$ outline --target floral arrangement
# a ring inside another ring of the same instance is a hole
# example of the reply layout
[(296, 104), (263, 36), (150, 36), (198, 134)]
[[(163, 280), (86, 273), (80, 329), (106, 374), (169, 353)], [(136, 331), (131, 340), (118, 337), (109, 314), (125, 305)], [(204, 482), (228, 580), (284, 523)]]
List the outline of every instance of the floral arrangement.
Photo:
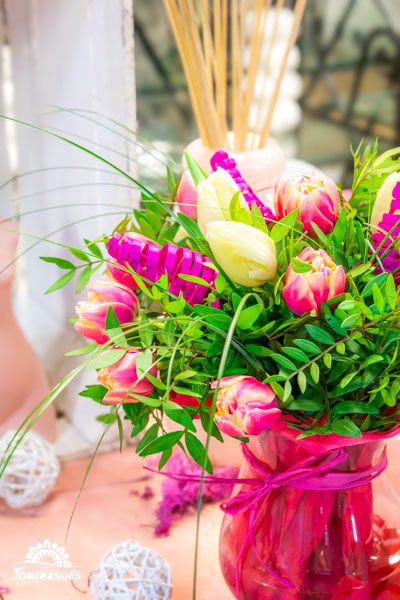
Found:
[[(307, 176), (280, 182), (276, 189), (273, 208), (265, 206), (241, 176), (233, 160), (224, 150), (214, 153), (209, 176), (187, 155), (188, 168), (178, 184), (169, 171), (170, 196), (164, 198), (147, 190), (142, 193), (142, 210), (135, 209), (108, 237), (86, 243), (86, 249), (70, 249), (82, 264), (44, 256), (68, 271), (48, 291), (60, 288), (81, 268), (79, 287), (88, 286), (88, 300), (77, 304), (76, 330), (92, 342), (69, 354), (87, 354), (85, 364), (97, 370), (97, 384), (90, 386), (81, 394), (112, 408), (110, 413), (99, 418), (108, 424), (125, 418), (132, 422), (132, 436), (146, 430), (136, 449), (141, 456), (161, 453), (160, 466), (167, 462), (175, 445), (185, 448), (197, 463), (211, 471), (206, 449), (196, 434), (199, 427), (222, 442), (224, 433), (243, 441), (281, 423), (297, 432), (297, 438), (330, 434), (358, 438), (365, 432), (388, 431), (397, 424), (400, 383), (397, 355), (398, 351), (400, 257), (398, 247), (400, 193), (393, 151), (380, 156), (368, 149), (362, 157), (357, 151), (351, 199), (328, 177)], [(87, 282), (93, 270), (103, 269), (104, 277)], [(175, 424), (166, 432), (163, 415)], [(106, 245), (105, 257), (98, 242)], [(385, 186), (373, 202), (382, 182)]]
[[(244, 483), (243, 490), (221, 506), (234, 521), (222, 534), (222, 564), (227, 581), (237, 597), (258, 597), (260, 565), (264, 571), (262, 586), (280, 585), (281, 594), (261, 597), (287, 598), (290, 589), (328, 599), (362, 588), (367, 594), (393, 573), (391, 549), (399, 534), (374, 517), (371, 481), (387, 467), (384, 440), (399, 430), (400, 374), (399, 370), (400, 198), (399, 148), (378, 155), (377, 146), (354, 152), (354, 178), (351, 190), (343, 190), (328, 177), (312, 175), (280, 181), (268, 207), (242, 177), (233, 159), (222, 149), (213, 154), (208, 174), (186, 153), (187, 167), (178, 181), (168, 169), (169, 194), (156, 194), (127, 175), (141, 190), (142, 208), (131, 211), (111, 234), (69, 250), (79, 263), (56, 257), (42, 257), (66, 271), (46, 292), (61, 288), (78, 274), (77, 290), (88, 289), (87, 301), (78, 303), (73, 327), (89, 342), (68, 354), (85, 357), (81, 364), (62, 380), (19, 429), (3, 460), (3, 471), (24, 428), (28, 430), (74, 376), (87, 366), (97, 372), (97, 381), (80, 393), (111, 410), (97, 418), (108, 425), (117, 423), (123, 441), (122, 419), (132, 423), (132, 437), (142, 434), (135, 450), (141, 457), (156, 455), (161, 470), (179, 447), (201, 467), (194, 472), (166, 473), (179, 481), (199, 484), (200, 498), (204, 485)], [(217, 476), (208, 457), (210, 437), (222, 443), (227, 435), (242, 441), (246, 467), (243, 478)], [(329, 579), (307, 578), (307, 568), (323, 569), (325, 540), (330, 539), (333, 560)], [(90, 279), (94, 271), (101, 271), (101, 279)], [(339, 590), (339, 595), (323, 594), (327, 590)], [(266, 451), (274, 448), (273, 461)], [(371, 553), (379, 559), (368, 563)]]

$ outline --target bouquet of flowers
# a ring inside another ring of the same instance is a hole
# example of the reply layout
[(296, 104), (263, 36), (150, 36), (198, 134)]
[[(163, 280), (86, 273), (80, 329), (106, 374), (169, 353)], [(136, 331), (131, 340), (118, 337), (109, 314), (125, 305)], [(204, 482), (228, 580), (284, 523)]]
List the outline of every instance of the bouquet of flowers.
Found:
[[(243, 444), (246, 464), (240, 493), (223, 507), (231, 516), (222, 538), (225, 577), (238, 598), (368, 598), (372, 597), (370, 556), (378, 543), (373, 512), (371, 480), (386, 467), (382, 440), (398, 430), (400, 386), (399, 362), (400, 202), (399, 148), (379, 155), (376, 147), (354, 152), (354, 178), (351, 190), (342, 191), (329, 177), (307, 176), (280, 181), (268, 207), (242, 177), (233, 159), (221, 149), (212, 156), (209, 173), (205, 173), (190, 155), (186, 155), (187, 168), (178, 182), (168, 170), (169, 193), (161, 196), (140, 184), (142, 208), (129, 213), (112, 233), (71, 250), (75, 261), (45, 256), (66, 272), (48, 291), (59, 289), (79, 273), (79, 290), (87, 285), (88, 300), (78, 303), (74, 328), (90, 342), (68, 354), (85, 356), (80, 368), (95, 369), (97, 380), (80, 394), (110, 408), (110, 412), (98, 418), (106, 424), (118, 423), (122, 435), (122, 419), (132, 423), (132, 436), (142, 435), (135, 451), (141, 456), (159, 455), (159, 469), (164, 467), (178, 445), (213, 478), (208, 452), (210, 436), (222, 443), (228, 434)], [(41, 407), (42, 412), (71, 378), (66, 377)], [(381, 521), (380, 547), (390, 554), (382, 539), (388, 530)], [(201, 429), (208, 434), (204, 444), (198, 434)], [(102, 278), (90, 279), (93, 271), (102, 272)], [(345, 595), (356, 589), (365, 595)]]

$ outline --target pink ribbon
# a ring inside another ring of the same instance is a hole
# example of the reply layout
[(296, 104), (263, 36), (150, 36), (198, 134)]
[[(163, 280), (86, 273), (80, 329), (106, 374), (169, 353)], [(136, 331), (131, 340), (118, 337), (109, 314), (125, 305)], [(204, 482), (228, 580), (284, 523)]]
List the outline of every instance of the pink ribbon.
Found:
[[(327, 452), (317, 457), (311, 456), (301, 461), (284, 471), (271, 471), (267, 465), (253, 455), (246, 444), (242, 444), (242, 449), (245, 459), (251, 467), (261, 477), (249, 478), (224, 478), (207, 475), (202, 477), (198, 475), (180, 474), (164, 471), (162, 475), (181, 481), (191, 481), (234, 485), (239, 484), (249, 487), (221, 504), (221, 508), (226, 514), (234, 515), (249, 511), (249, 518), (248, 531), (238, 554), (235, 571), (235, 577), (236, 597), (240, 600), (240, 562), (249, 542), (259, 562), (267, 572), (288, 590), (294, 589), (293, 584), (275, 572), (263, 561), (257, 550), (255, 540), (255, 525), (257, 513), (262, 503), (266, 500), (273, 489), (288, 486), (298, 489), (312, 491), (336, 491), (352, 489), (370, 482), (387, 468), (387, 458), (385, 450), (376, 464), (346, 472), (338, 470), (334, 468), (345, 460), (348, 454), (346, 449), (341, 448)], [(158, 472), (150, 468), (144, 468), (153, 472)]]

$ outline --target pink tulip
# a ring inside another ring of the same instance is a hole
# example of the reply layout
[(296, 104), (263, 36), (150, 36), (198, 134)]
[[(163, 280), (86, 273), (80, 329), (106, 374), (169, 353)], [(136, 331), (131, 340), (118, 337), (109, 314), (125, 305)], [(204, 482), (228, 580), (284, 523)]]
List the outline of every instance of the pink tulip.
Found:
[(215, 420), (221, 432), (233, 436), (256, 435), (272, 427), (281, 415), (281, 411), (277, 406), (276, 396), (269, 386), (258, 381), (253, 376), (232, 376), (223, 378), (219, 381), (214, 381), (211, 386), (213, 390), (218, 387)]
[(189, 217), (195, 220), (197, 219), (197, 188), (188, 169), (184, 169), (176, 194), (176, 203), (179, 211)]
[(139, 310), (139, 303), (137, 297), (130, 289), (123, 285), (118, 283), (105, 280), (95, 280), (88, 284), (88, 301), (78, 303), (76, 307), (76, 311), (78, 315), (78, 320), (74, 326), (77, 331), (85, 337), (99, 344), (107, 342), (109, 338), (106, 332), (106, 319), (109, 307), (113, 309), (120, 324), (131, 323), (134, 319)]
[(290, 310), (296, 315), (301, 316), (315, 309), (319, 314), (322, 303), (343, 293), (346, 285), (346, 276), (343, 267), (335, 264), (326, 252), (322, 249), (318, 250), (308, 247), (303, 250), (297, 258), (304, 263), (312, 266), (312, 270), (301, 273), (296, 273), (293, 268), (292, 264), (290, 264), (285, 277), (282, 293), (283, 299)]
[[(102, 401), (107, 404), (133, 403), (138, 402), (130, 394), (132, 393), (144, 396), (148, 396), (152, 393), (154, 386), (149, 380), (144, 377), (140, 380), (136, 369), (136, 359), (141, 350), (135, 349), (129, 349), (126, 353), (119, 361), (112, 365), (101, 369), (98, 374), (98, 381), (109, 390)], [(155, 377), (157, 376), (157, 368), (154, 364), (148, 372)]]
[(304, 177), (294, 178), (283, 181), (277, 186), (275, 196), (275, 209), (277, 218), (281, 219), (295, 209), (299, 209), (299, 217), (302, 223), (304, 231), (312, 237), (316, 236), (311, 224), (313, 222), (326, 234), (331, 232), (338, 218), (339, 210), (339, 194), (335, 184), (331, 179), (327, 177), (321, 179), (316, 176), (302, 176)]

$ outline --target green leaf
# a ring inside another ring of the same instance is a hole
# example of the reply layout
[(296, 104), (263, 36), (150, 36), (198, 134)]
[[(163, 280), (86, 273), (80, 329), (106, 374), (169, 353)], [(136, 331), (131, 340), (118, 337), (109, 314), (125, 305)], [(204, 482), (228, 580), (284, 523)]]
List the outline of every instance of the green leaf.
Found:
[(270, 233), (270, 237), (272, 238), (275, 243), (282, 241), (293, 229), (296, 223), (298, 215), (298, 210), (296, 209), (277, 222), (273, 227)]
[(325, 331), (320, 328), (313, 325), (307, 324), (305, 327), (311, 338), (318, 342), (328, 345), (331, 345), (335, 343), (334, 338), (329, 333)]
[(49, 294), (62, 288), (74, 277), (75, 271), (75, 267), (74, 270), (68, 271), (55, 282), (45, 291), (45, 295)]
[(329, 241), (325, 234), (322, 231), (317, 225), (315, 222), (311, 222), (311, 225), (320, 242), (327, 248), (329, 247)]
[(200, 183), (199, 182), (207, 178), (207, 174), (205, 172), (200, 166), (192, 157), (189, 152), (185, 150), (184, 152), (184, 156), (186, 160), (190, 173), (196, 186)]
[(342, 322), (341, 325), (342, 328), (347, 329), (351, 328), (360, 323), (361, 322), (361, 318), (359, 314), (348, 315)]
[(167, 401), (163, 403), (163, 408), (166, 415), (173, 421), (181, 425), (186, 429), (196, 432), (196, 427), (194, 426), (192, 418), (189, 415), (182, 407), (175, 403), (171, 401)]
[(238, 327), (243, 330), (250, 329), (257, 320), (261, 314), (263, 310), (263, 304), (257, 304), (244, 309), (243, 310), (239, 317), (237, 324)]
[(90, 262), (90, 259), (84, 251), (77, 248), (69, 247), (69, 251), (77, 258), (80, 260), (87, 262)]
[(385, 309), (385, 300), (380, 289), (379, 288), (377, 284), (372, 285), (372, 290), (373, 300), (375, 305), (377, 309), (380, 314), (383, 314)]
[(136, 355), (135, 368), (140, 379), (146, 376), (146, 372), (150, 371), (153, 364), (153, 360), (152, 353), (147, 350), (142, 352), (141, 352)]
[(345, 415), (350, 413), (361, 414), (366, 414), (375, 415), (379, 414), (379, 409), (372, 405), (361, 402), (347, 401), (341, 401), (332, 408), (332, 414), (339, 415)]
[(344, 343), (342, 342), (340, 342), (336, 344), (336, 350), (338, 354), (345, 355), (346, 351), (346, 348)]
[(173, 431), (165, 434), (151, 441), (144, 448), (140, 450), (139, 455), (142, 456), (146, 456), (159, 453), (171, 448), (179, 442), (184, 432), (182, 431)]
[(118, 413), (117, 414), (117, 421), (119, 438), (120, 448), (120, 452), (122, 452), (123, 445), (124, 439), (124, 434), (123, 425), (120, 417)]
[(320, 375), (320, 371), (318, 366), (315, 362), (311, 364), (310, 369), (310, 373), (311, 377), (316, 384), (318, 384)]
[(299, 399), (292, 401), (288, 407), (291, 410), (299, 410), (303, 411), (312, 412), (319, 411), (322, 406), (321, 402), (311, 399), (307, 399)]
[(294, 363), (284, 356), (275, 353), (270, 356), (276, 363), (286, 370), (290, 372), (296, 371), (297, 367)]
[(305, 375), (303, 371), (300, 371), (297, 376), (297, 381), (301, 392), (303, 395), (307, 387), (307, 380)]
[(175, 194), (176, 187), (177, 185), (174, 174), (172, 170), (168, 164), (167, 167), (167, 182), (168, 188), (172, 196), (173, 195)]
[(306, 363), (309, 361), (309, 357), (301, 350), (296, 348), (290, 347), (284, 347), (283, 346), (282, 351), (290, 357), (302, 363)]
[(76, 289), (76, 293), (80, 293), (86, 286), (90, 279), (92, 272), (92, 265), (90, 264), (84, 268), (80, 273), (77, 282)]
[(321, 353), (321, 349), (311, 341), (304, 339), (296, 339), (292, 341), (294, 342), (293, 343), (300, 348), (305, 352), (308, 352), (309, 354), (313, 355)]
[(88, 365), (91, 368), (96, 370), (114, 365), (116, 363), (125, 356), (126, 352), (124, 349), (112, 349), (110, 350), (106, 350), (92, 360)]
[(59, 268), (69, 270), (73, 270), (77, 267), (71, 262), (67, 260), (61, 258), (48, 256), (40, 256), (39, 258), (43, 261), (49, 263), (57, 265)]
[(172, 448), (168, 448), (162, 452), (162, 454), (158, 464), (158, 469), (161, 470), (163, 470), (162, 469), (168, 461), (169, 459), (172, 455)]
[(98, 422), (109, 425), (113, 424), (117, 419), (117, 414), (115, 413), (109, 413), (105, 414), (97, 415), (96, 419)]
[(83, 355), (88, 354), (98, 348), (98, 345), (95, 343), (90, 343), (70, 351), (65, 354), (65, 356), (79, 356)]
[(339, 420), (334, 421), (331, 426), (333, 432), (339, 435), (347, 437), (358, 438), (362, 437), (362, 433), (358, 426), (349, 419), (348, 418), (344, 418)]
[[(154, 423), (145, 433), (143, 437), (138, 443), (136, 447), (136, 452), (139, 453), (143, 449), (150, 443), (157, 438), (159, 427), (158, 423)], [(125, 407), (124, 408), (126, 411)]]
[(393, 310), (396, 308), (398, 300), (398, 295), (394, 278), (392, 274), (389, 274), (388, 278), (386, 282), (385, 287), (386, 298), (388, 303), (391, 310)]
[(303, 273), (311, 271), (314, 267), (312, 265), (304, 262), (295, 257), (294, 256), (291, 260), (291, 264), (293, 268), (293, 270), (297, 273)]
[(199, 277), (191, 275), (182, 274), (178, 274), (178, 278), (183, 280), (186, 281), (201, 285), (210, 288), (211, 286), (210, 282), (207, 281)]
[(323, 361), (327, 369), (330, 369), (332, 365), (332, 358), (331, 354), (328, 353), (323, 356)]
[(185, 437), (185, 442), (188, 452), (195, 462), (205, 469), (208, 473), (212, 474), (213, 470), (205, 448), (198, 438), (190, 432), (186, 432)]
[(170, 320), (165, 323), (161, 335), (162, 340), (166, 345), (171, 346), (174, 342), (176, 331), (176, 327), (173, 321), (171, 320)]
[(290, 397), (292, 392), (292, 388), (291, 384), (289, 380), (287, 380), (284, 386), (284, 395), (283, 393), (282, 401), (284, 404), (287, 403), (287, 402)]
[(107, 392), (107, 388), (102, 385), (87, 385), (85, 390), (79, 392), (79, 396), (83, 397), (87, 397), (94, 400), (98, 402), (102, 401)]
[(96, 258), (103, 259), (103, 257), (102, 253), (100, 249), (95, 242), (85, 239), (84, 240), (85, 244), (88, 249)]
[(348, 374), (342, 378), (339, 384), (340, 388), (345, 388), (352, 380), (357, 374), (357, 370), (353, 372)]

